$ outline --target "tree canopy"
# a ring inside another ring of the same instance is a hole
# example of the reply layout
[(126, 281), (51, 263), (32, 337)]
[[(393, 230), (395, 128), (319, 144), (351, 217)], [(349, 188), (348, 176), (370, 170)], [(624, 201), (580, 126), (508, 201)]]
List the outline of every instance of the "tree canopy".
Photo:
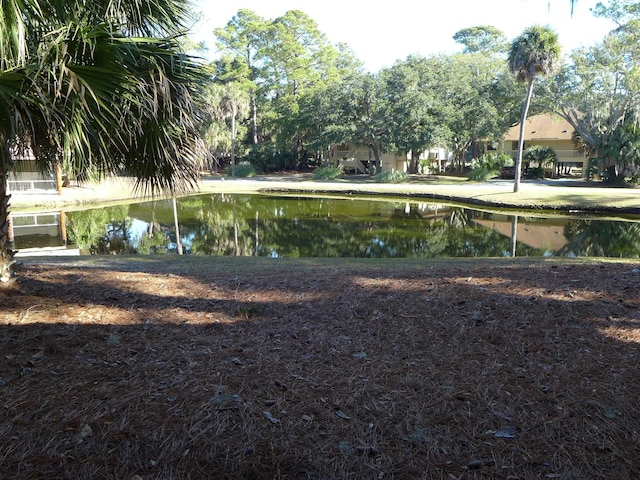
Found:
[(199, 64), (183, 52), (179, 40), (185, 32), (190, 6), (187, 0), (161, 0), (90, 2), (71, 1), (5, 0), (0, 25), (0, 253), (0, 278), (7, 279), (12, 256), (6, 232), (8, 212), (7, 174), (13, 167), (16, 152), (32, 153), (37, 164), (43, 171), (52, 171), (58, 166), (81, 180), (113, 173), (126, 173), (138, 179), (138, 186), (152, 192), (185, 190), (196, 182), (202, 149), (196, 126), (197, 115), (193, 105), (196, 84), (203, 79)]

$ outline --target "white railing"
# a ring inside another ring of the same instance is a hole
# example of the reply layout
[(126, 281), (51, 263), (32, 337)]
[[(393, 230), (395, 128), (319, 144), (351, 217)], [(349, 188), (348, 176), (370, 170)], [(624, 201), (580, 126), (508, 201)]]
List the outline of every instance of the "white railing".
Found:
[(11, 219), (14, 229), (20, 228), (39, 227), (57, 227), (60, 223), (60, 213), (47, 213), (45, 214), (11, 214)]
[(23, 192), (34, 190), (57, 190), (56, 184), (55, 180), (51, 179), (35, 179), (31, 180), (9, 180), (8, 183), (10, 191)]

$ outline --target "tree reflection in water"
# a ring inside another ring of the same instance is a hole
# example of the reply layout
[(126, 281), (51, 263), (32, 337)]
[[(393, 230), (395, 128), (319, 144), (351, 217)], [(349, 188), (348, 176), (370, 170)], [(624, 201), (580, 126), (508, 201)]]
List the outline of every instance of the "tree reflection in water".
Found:
[[(540, 218), (484, 212), (468, 208), (430, 203), (411, 203), (377, 199), (354, 199), (319, 197), (283, 197), (259, 195), (201, 195), (178, 199), (175, 212), (179, 218), (181, 234), (180, 238), (185, 254), (290, 257), (430, 258), (437, 257), (498, 257), (515, 255), (517, 245), (517, 256), (609, 256), (638, 257), (640, 253), (640, 231), (636, 222), (593, 220), (570, 218)], [(67, 218), (69, 240), (88, 252), (95, 254), (139, 253), (144, 254), (176, 253), (178, 244), (175, 232), (175, 220), (172, 200), (166, 200), (68, 213)], [(543, 239), (545, 235), (555, 235), (555, 246)]]

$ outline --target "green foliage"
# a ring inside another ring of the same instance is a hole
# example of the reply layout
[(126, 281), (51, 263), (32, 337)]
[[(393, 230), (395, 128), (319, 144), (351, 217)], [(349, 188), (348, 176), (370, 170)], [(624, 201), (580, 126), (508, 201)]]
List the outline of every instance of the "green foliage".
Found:
[(504, 166), (512, 165), (513, 161), (510, 155), (503, 152), (499, 153), (485, 153), (480, 157), (471, 161), (471, 169), (467, 175), (467, 178), (472, 181), (485, 181), (499, 175), (500, 169)]
[(473, 168), (467, 173), (467, 178), (472, 181), (486, 181), (499, 175), (499, 170), (482, 166), (479, 167)]
[(168, 253), (168, 247), (170, 240), (166, 234), (161, 230), (159, 225), (155, 225), (155, 228), (150, 232), (144, 232), (138, 240), (137, 249), (137, 253), (145, 255), (160, 255)]
[(548, 75), (554, 72), (559, 65), (561, 51), (557, 33), (556, 33), (548, 27), (537, 25), (528, 28), (512, 42), (509, 52), (508, 61), (510, 71), (516, 74), (517, 80), (521, 82), (528, 82), (540, 75)]
[[(250, 96), (252, 113), (244, 118), (250, 143), (255, 146), (263, 142), (273, 142), (280, 151), (278, 157), (265, 156), (251, 161), (260, 170), (267, 171), (285, 168), (296, 168), (300, 159), (305, 159), (308, 145), (315, 142), (317, 133), (327, 119), (309, 107), (309, 98), (360, 68), (360, 64), (351, 53), (344, 48), (331, 45), (314, 20), (299, 10), (291, 10), (274, 20), (262, 18), (248, 9), (240, 9), (225, 27), (214, 31), (222, 59), (216, 63), (216, 78), (221, 81), (239, 82)], [(319, 149), (326, 147), (326, 143), (315, 147)]]
[[(433, 147), (447, 146), (453, 150), (457, 163), (461, 164), (468, 149), (478, 138), (501, 141), (504, 133), (517, 119), (519, 100), (515, 101), (515, 83), (512, 78), (506, 79), (500, 73), (506, 73), (504, 61), (493, 56), (475, 53), (426, 57), (412, 56), (381, 72), (381, 77), (385, 82), (385, 144), (398, 152), (420, 152)], [(411, 155), (408, 172), (415, 173), (418, 166), (417, 155)]]
[(419, 159), (419, 173), (433, 173), (439, 171), (439, 160), (431, 158), (424, 159)]
[(539, 145), (535, 145), (528, 148), (524, 153), (523, 158), (531, 163), (535, 163), (539, 167), (548, 167), (557, 162), (558, 158), (557, 154), (553, 148), (548, 146)]
[(498, 170), (503, 167), (513, 165), (513, 160), (511, 156), (506, 153), (502, 152), (500, 153), (486, 153), (477, 159), (472, 159), (471, 166), (472, 170), (476, 168), (484, 168), (490, 170)]
[(342, 165), (336, 167), (332, 166), (326, 167), (319, 167), (313, 171), (313, 178), (316, 180), (330, 180), (338, 178), (342, 176), (344, 172)]
[(374, 176), (377, 183), (402, 183), (406, 182), (409, 178), (408, 173), (401, 171), (394, 171), (390, 172), (381, 172)]
[(200, 132), (206, 149), (209, 154), (210, 159), (216, 159), (221, 157), (238, 156), (242, 153), (238, 147), (238, 139), (246, 136), (247, 128), (242, 121), (248, 114), (250, 110), (250, 99), (249, 94), (240, 82), (230, 82), (226, 83), (210, 83), (204, 86), (202, 90), (199, 108), (200, 114)]
[(604, 178), (608, 183), (617, 184), (623, 184), (626, 178), (637, 176), (640, 172), (640, 127), (632, 121), (619, 126), (608, 135), (603, 138), (603, 144), (600, 150), (600, 154), (596, 159), (598, 167), (603, 173)]
[[(640, 8), (637, 2), (614, 0), (597, 4), (594, 14), (613, 20), (621, 26), (610, 32), (600, 43), (592, 47), (575, 50), (571, 56), (571, 62), (567, 64), (550, 89), (550, 104), (574, 126), (577, 137), (588, 154), (603, 159), (606, 155), (607, 145), (615, 131), (623, 125), (629, 123), (639, 126), (638, 109), (638, 95), (640, 91), (640, 44), (638, 40)], [(615, 155), (601, 162), (600, 171), (604, 168), (609, 168), (614, 161)], [(622, 164), (615, 168), (623, 171)]]
[(527, 169), (525, 173), (525, 177), (531, 179), (544, 179), (545, 176), (545, 172), (544, 168), (540, 167), (531, 167)]
[(92, 254), (99, 253), (135, 253), (135, 249), (130, 244), (128, 240), (128, 233), (131, 221), (128, 215), (129, 205), (124, 205), (118, 206), (71, 212), (68, 215), (67, 231), (69, 240), (80, 248), (89, 250)]
[[(255, 176), (256, 170), (254, 166), (247, 162), (241, 162), (235, 166), (235, 177), (247, 178)], [(228, 177), (232, 175), (232, 166), (227, 166), (225, 169), (225, 173)]]
[(267, 172), (285, 170), (283, 169), (292, 168), (292, 163), (295, 163), (295, 159), (290, 152), (282, 152), (274, 143), (268, 143), (254, 146), (249, 153), (248, 160), (255, 168), (259, 172)]
[(503, 53), (508, 50), (508, 42), (503, 32), (495, 27), (484, 25), (482, 26), (476, 26), (462, 29), (454, 34), (453, 40), (464, 46), (464, 53), (486, 53), (490, 54)]

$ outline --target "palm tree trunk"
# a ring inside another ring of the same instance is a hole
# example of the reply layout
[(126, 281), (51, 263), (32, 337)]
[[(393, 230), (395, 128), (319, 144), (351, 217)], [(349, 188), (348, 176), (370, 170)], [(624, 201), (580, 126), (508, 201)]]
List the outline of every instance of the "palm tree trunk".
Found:
[(58, 195), (62, 195), (63, 191), (62, 167), (60, 161), (56, 161), (55, 164), (55, 175), (56, 187)]
[(12, 267), (15, 262), (14, 259), (15, 252), (11, 249), (11, 244), (9, 230), (9, 201), (11, 196), (8, 191), (8, 182), (6, 173), (2, 171), (0, 181), (0, 283), (5, 284), (11, 280), (13, 276)]
[(528, 83), (527, 96), (523, 107), (520, 125), (518, 148), (517, 157), (515, 166), (514, 193), (519, 191), (521, 173), (522, 169), (523, 149), (524, 145), (525, 127), (526, 120), (533, 92), (534, 78), (533, 76)]
[(235, 177), (236, 173), (235, 146), (236, 146), (236, 118), (237, 112), (235, 106), (232, 111), (231, 124), (231, 173), (232, 177)]
[(173, 206), (174, 220), (176, 239), (176, 243), (178, 255), (183, 255), (183, 248), (180, 231), (178, 218), (176, 197), (174, 196), (172, 200)]
[(514, 215), (512, 218), (511, 231), (511, 255), (512, 257), (516, 257), (517, 235), (518, 220), (518, 216)]
[(252, 141), (253, 145), (258, 145), (258, 137), (257, 114), (257, 101), (255, 95), (252, 95), (251, 99), (252, 129)]

